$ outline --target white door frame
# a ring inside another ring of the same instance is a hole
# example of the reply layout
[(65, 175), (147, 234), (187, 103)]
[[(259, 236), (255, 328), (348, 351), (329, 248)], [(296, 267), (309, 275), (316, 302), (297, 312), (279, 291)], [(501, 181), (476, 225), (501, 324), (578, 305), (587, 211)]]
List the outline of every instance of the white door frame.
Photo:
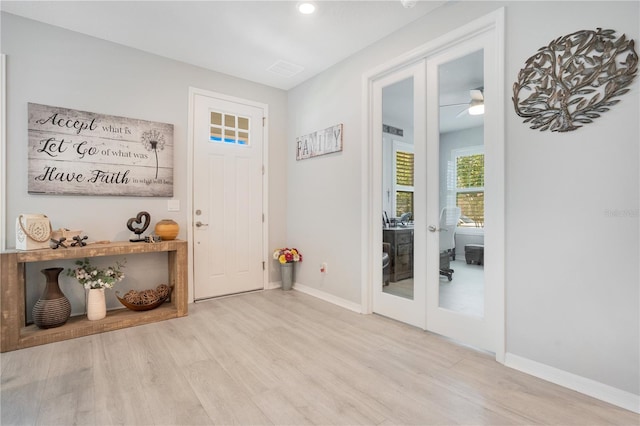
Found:
[(267, 262), (270, 258), (268, 246), (268, 231), (269, 227), (268, 206), (268, 169), (268, 139), (269, 113), (267, 104), (197, 88), (189, 87), (188, 124), (187, 153), (187, 204), (187, 238), (189, 242), (188, 247), (188, 302), (194, 302), (194, 249), (193, 245), (194, 239), (193, 219), (194, 159), (194, 131), (193, 127), (195, 108), (195, 96), (200, 95), (231, 102), (244, 104), (259, 108), (263, 110), (264, 123), (263, 128), (263, 146), (262, 157), (263, 171), (262, 190), (263, 198), (262, 202), (263, 216), (263, 243), (262, 252), (264, 265), (262, 277), (263, 288), (267, 288), (268, 278), (268, 266)]
[(490, 237), (494, 241), (493, 257), (496, 267), (492, 276), (485, 276), (497, 286), (497, 299), (495, 354), (497, 362), (504, 363), (506, 350), (505, 305), (505, 266), (504, 191), (504, 101), (505, 97), (504, 86), (504, 7), (454, 30), (432, 41), (371, 70), (363, 75), (363, 98), (362, 103), (363, 119), (362, 130), (363, 136), (362, 173), (361, 177), (363, 194), (361, 210), (362, 235), (361, 250), (362, 254), (361, 287), (362, 313), (372, 313), (372, 286), (382, 281), (381, 250), (377, 249), (375, 236), (379, 234), (380, 219), (374, 214), (380, 210), (380, 206), (375, 205), (375, 200), (379, 200), (375, 192), (379, 190), (377, 170), (374, 159), (380, 157), (374, 154), (373, 135), (378, 129), (373, 129), (373, 85), (374, 81), (406, 66), (473, 37), (488, 31), (493, 31), (496, 51), (495, 75), (485, 75), (485, 82), (490, 79), (495, 92), (494, 113), (485, 117), (485, 126), (494, 137), (495, 149), (494, 153), (495, 164), (503, 165), (491, 171), (494, 178), (494, 192), (502, 195), (495, 200), (494, 221), (498, 225), (492, 229)]
[(6, 148), (6, 55), (1, 53), (0, 58), (0, 229), (3, 236), (0, 239), (0, 251), (6, 250), (6, 237), (7, 233), (6, 222), (7, 197), (6, 172), (7, 165)]

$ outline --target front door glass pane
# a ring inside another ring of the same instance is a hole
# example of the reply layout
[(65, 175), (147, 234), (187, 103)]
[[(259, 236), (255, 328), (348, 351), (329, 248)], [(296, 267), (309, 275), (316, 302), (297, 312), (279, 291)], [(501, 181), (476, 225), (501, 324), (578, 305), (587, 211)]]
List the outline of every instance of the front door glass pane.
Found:
[(241, 146), (248, 146), (250, 142), (249, 118), (215, 111), (210, 111), (210, 142), (236, 145)]

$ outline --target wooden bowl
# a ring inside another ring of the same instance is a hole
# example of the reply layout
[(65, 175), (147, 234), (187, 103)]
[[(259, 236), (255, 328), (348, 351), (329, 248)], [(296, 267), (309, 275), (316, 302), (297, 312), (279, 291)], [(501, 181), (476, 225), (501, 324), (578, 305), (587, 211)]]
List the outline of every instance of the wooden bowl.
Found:
[(120, 302), (122, 304), (129, 309), (135, 311), (145, 311), (154, 309), (158, 307), (166, 301), (166, 300), (170, 298), (172, 290), (173, 290), (173, 286), (169, 286), (169, 293), (163, 298), (153, 303), (145, 305), (138, 305), (132, 304), (128, 302), (122, 298), (118, 296), (118, 291), (115, 292), (117, 298)]

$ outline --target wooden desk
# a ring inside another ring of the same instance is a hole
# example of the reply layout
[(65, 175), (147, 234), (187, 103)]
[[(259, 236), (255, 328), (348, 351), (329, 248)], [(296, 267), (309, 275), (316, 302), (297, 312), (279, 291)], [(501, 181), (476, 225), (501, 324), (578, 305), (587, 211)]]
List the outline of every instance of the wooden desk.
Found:
[[(1, 311), (0, 340), (0, 352), (4, 352), (130, 327), (188, 315), (187, 302), (188, 296), (187, 279), (187, 241), (173, 240), (153, 244), (147, 243), (114, 242), (106, 244), (91, 244), (84, 247), (61, 249), (47, 249), (27, 251), (8, 251), (0, 254), (0, 307)], [(106, 319), (90, 321), (84, 316), (73, 316), (64, 326), (48, 329), (41, 329), (34, 325), (26, 326), (25, 321), (25, 263), (40, 262), (53, 260), (90, 258), (94, 257), (151, 253), (167, 252), (169, 284), (173, 289), (170, 301), (151, 311), (132, 311), (125, 308), (108, 311)]]
[(394, 282), (413, 277), (413, 227), (398, 227), (394, 228), (383, 228), (383, 242), (389, 243), (391, 247), (390, 260), (390, 281)]

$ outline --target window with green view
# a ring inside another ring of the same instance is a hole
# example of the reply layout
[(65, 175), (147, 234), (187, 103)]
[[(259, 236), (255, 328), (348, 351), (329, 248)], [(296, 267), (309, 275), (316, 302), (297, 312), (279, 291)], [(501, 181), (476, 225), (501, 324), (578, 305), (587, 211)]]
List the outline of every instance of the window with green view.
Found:
[(474, 153), (467, 155), (456, 155), (456, 204), (461, 210), (462, 226), (484, 227), (484, 153)]

